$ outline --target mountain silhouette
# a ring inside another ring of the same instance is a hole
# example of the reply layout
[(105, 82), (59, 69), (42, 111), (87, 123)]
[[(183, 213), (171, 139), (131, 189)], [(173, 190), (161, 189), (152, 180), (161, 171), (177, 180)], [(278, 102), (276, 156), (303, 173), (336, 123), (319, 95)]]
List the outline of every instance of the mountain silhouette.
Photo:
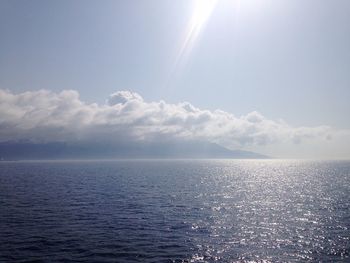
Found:
[(252, 152), (240, 150), (231, 150), (214, 143), (194, 141), (176, 141), (172, 142), (124, 142), (115, 143), (99, 142), (76, 142), (72, 143), (62, 142), (38, 143), (28, 142), (6, 142), (0, 143), (0, 159), (5, 160), (35, 160), (42, 159), (46, 160), (51, 159), (86, 159), (133, 158), (214, 158), (253, 159), (269, 158), (266, 156)]

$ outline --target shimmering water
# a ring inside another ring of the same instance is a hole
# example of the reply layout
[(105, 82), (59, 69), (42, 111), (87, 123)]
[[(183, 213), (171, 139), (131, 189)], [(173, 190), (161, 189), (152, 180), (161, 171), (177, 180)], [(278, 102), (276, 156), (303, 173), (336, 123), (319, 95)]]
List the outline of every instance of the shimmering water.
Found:
[(349, 261), (350, 241), (350, 162), (278, 161), (201, 160), (197, 161), (107, 161), (85, 162), (0, 162), (0, 262), (216, 262), (256, 262)]

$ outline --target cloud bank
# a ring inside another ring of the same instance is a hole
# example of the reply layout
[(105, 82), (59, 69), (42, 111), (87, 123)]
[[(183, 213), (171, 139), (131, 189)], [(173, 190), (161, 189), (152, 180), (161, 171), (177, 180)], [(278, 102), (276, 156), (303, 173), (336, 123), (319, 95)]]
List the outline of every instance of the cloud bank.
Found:
[(57, 93), (47, 90), (31, 91), (15, 94), (10, 91), (0, 89), (0, 142), (23, 140), (37, 142), (66, 141), (108, 141), (112, 142), (127, 141), (142, 141), (183, 139), (188, 140), (200, 140), (217, 143), (228, 148), (241, 148), (286, 143), (300, 144), (305, 141), (312, 140), (331, 140), (336, 131), (329, 126), (307, 127), (293, 127), (281, 120), (276, 121), (268, 119), (261, 114), (255, 111), (243, 116), (238, 117), (230, 113), (220, 110), (211, 111), (199, 109), (187, 102), (175, 104), (170, 104), (163, 101), (155, 102), (146, 102), (139, 94), (128, 91), (121, 91), (111, 94), (104, 105), (86, 103), (80, 100), (78, 91), (67, 90)]

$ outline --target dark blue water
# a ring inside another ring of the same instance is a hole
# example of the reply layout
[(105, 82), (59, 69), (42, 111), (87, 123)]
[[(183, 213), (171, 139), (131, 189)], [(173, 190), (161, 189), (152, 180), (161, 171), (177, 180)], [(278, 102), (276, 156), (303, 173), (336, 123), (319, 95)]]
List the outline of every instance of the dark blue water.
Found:
[(248, 161), (228, 160), (218, 161), (203, 160), (199, 161), (107, 161), (85, 162), (0, 162), (0, 262), (238, 262), (292, 262), (315, 261), (342, 262), (349, 261), (350, 239), (350, 162), (341, 161), (327, 162), (301, 161)]

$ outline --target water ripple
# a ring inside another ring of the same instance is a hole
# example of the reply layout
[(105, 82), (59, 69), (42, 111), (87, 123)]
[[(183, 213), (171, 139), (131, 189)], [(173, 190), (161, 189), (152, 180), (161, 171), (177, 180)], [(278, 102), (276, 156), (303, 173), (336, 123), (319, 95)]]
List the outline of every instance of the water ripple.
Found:
[(350, 162), (280, 161), (203, 160), (199, 161), (107, 161), (85, 162), (0, 162), (0, 262), (237, 262), (317, 262), (321, 261), (340, 262), (349, 260), (350, 232)]

